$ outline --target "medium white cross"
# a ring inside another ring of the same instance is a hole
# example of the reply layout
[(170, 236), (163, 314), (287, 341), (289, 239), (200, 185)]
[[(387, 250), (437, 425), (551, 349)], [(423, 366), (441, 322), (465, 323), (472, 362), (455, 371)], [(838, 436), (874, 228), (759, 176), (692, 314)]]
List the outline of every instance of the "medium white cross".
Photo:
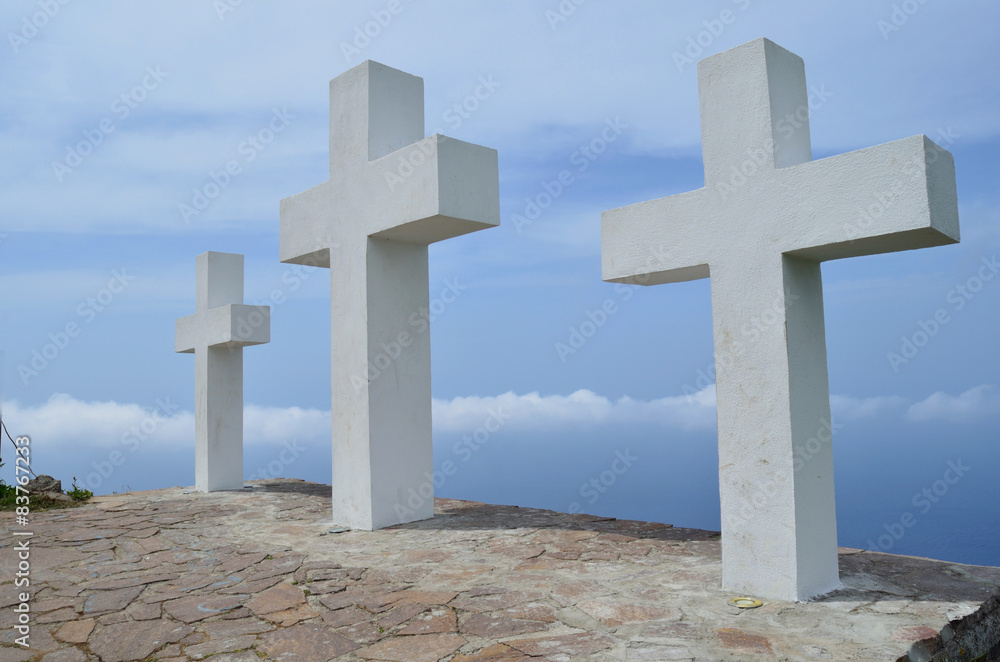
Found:
[(330, 180), (280, 202), (280, 260), (286, 262), (331, 268), (332, 419), (333, 453), (333, 517), (337, 523), (368, 530), (433, 517), (430, 344), (428, 329), (419, 312), (428, 308), (428, 244), (500, 224), (497, 151), (437, 135), (424, 139), (423, 79), (368, 60), (330, 81)]
[[(724, 589), (760, 597), (802, 601), (839, 587), (829, 395), (820, 262), (827, 260), (950, 244), (960, 239), (953, 157), (922, 135), (815, 161), (811, 159), (804, 66), (801, 58), (765, 39), (758, 39), (698, 62), (705, 188), (602, 213), (602, 268), (604, 280), (649, 285), (710, 277), (716, 364)], [(663, 247), (651, 264), (647, 246)]]
[(196, 257), (196, 313), (176, 320), (175, 352), (195, 354), (195, 423), (196, 429), (195, 486), (198, 491), (207, 492), (243, 488), (243, 347), (267, 343), (270, 339), (270, 307), (243, 305), (244, 257), (239, 254), (207, 252)]

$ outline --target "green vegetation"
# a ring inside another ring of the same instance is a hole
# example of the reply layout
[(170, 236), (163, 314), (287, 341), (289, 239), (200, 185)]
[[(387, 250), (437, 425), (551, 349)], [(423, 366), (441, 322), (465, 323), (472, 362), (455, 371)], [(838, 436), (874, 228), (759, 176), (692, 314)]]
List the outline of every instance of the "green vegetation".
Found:
[(77, 478), (73, 476), (72, 490), (67, 490), (66, 494), (70, 496), (74, 501), (86, 501), (94, 495), (91, 491), (78, 487), (76, 483)]

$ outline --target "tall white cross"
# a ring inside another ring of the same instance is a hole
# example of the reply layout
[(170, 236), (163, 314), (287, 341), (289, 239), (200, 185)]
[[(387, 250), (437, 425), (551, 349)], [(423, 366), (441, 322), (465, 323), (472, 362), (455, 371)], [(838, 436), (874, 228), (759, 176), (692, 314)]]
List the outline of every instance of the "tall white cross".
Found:
[(280, 261), (326, 267), (331, 269), (333, 516), (337, 523), (368, 530), (433, 517), (433, 467), (431, 421), (431, 375), (429, 331), (419, 311), (428, 309), (428, 244), (500, 224), (497, 151), (437, 135), (424, 139), (423, 79), (368, 60), (330, 81), (330, 179), (326, 182), (280, 202)]
[[(724, 589), (756, 596), (801, 601), (839, 587), (829, 395), (820, 262), (827, 260), (950, 244), (960, 239), (953, 157), (921, 135), (812, 162), (803, 60), (766, 39), (758, 39), (698, 62), (705, 188), (602, 213), (602, 270), (605, 281), (651, 285), (710, 277), (716, 364)], [(661, 247), (651, 261), (648, 246)]]
[(270, 339), (270, 307), (244, 305), (244, 255), (215, 252), (206, 252), (196, 257), (196, 313), (176, 320), (175, 352), (195, 354), (195, 425), (196, 429), (195, 488), (203, 492), (243, 488), (243, 347), (267, 343)]

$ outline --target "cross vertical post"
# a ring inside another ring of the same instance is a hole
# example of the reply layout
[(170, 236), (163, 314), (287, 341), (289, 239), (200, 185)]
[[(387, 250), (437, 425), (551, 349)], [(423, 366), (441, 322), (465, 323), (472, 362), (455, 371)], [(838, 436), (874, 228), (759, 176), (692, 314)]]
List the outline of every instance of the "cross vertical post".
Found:
[(431, 373), (429, 327), (419, 312), (429, 307), (428, 244), (500, 224), (497, 151), (438, 135), (424, 138), (423, 79), (368, 60), (330, 81), (330, 177), (326, 182), (280, 202), (280, 261), (329, 268), (331, 280), (331, 359), (334, 522), (359, 529), (374, 529), (433, 517), (433, 462), (431, 417)]
[[(812, 161), (808, 121), (791, 124), (787, 117), (800, 118), (808, 110), (804, 66), (801, 58), (766, 39), (758, 39), (698, 62), (705, 188), (603, 212), (602, 217), (602, 273), (605, 281), (651, 285), (710, 277), (716, 365), (724, 589), (770, 599), (806, 600), (839, 587), (833, 471), (833, 456), (821, 273), (822, 261), (957, 243), (959, 230), (954, 164), (950, 154), (921, 135), (824, 159)], [(645, 247), (663, 246), (651, 262)]]

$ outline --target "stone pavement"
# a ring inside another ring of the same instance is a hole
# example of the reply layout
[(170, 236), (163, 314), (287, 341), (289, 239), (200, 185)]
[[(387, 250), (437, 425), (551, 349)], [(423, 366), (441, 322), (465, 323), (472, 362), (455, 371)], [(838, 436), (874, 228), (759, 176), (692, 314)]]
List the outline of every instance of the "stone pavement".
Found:
[(209, 659), (213, 662), (370, 662), (507, 662), (707, 660), (898, 660), (913, 648), (909, 659), (973, 659), (1000, 638), (1000, 570), (845, 549), (839, 554), (844, 589), (814, 603), (769, 602), (754, 610), (731, 608), (720, 586), (719, 534), (665, 525), (443, 499), (436, 500), (435, 519), (383, 530), (329, 534), (330, 486), (282, 479), (256, 482), (253, 491), (189, 494), (180, 488), (97, 497), (81, 508), (34, 513), (31, 543), (32, 619), (30, 651), (14, 645), (16, 553), (8, 535), (0, 543), (0, 662), (175, 661)]

